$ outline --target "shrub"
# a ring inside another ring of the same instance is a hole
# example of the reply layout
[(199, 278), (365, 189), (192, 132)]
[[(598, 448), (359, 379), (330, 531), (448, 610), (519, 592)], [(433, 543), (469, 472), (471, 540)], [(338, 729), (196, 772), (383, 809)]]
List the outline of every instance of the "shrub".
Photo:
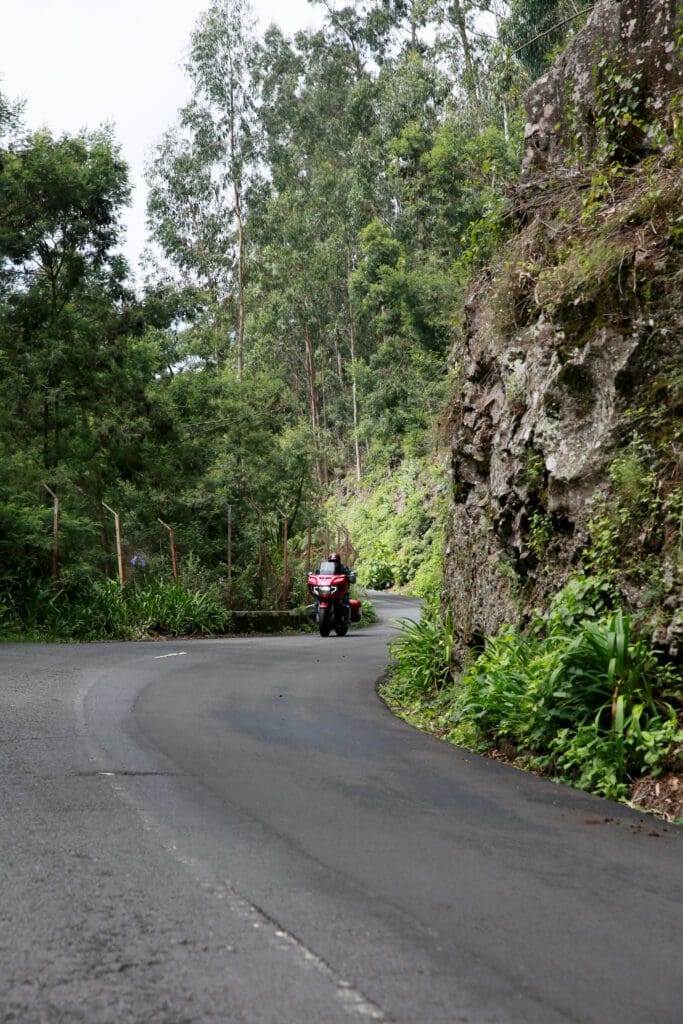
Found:
[(428, 539), (430, 543), (425, 555), (415, 573), (409, 590), (414, 596), (428, 600), (434, 600), (441, 592), (443, 585), (443, 577), (444, 571), (443, 564), (444, 542), (443, 533), (439, 530), (430, 531)]
[(558, 593), (545, 614), (538, 614), (525, 635), (509, 626), (493, 637), (458, 682), (451, 679), (452, 621), (431, 609), (420, 623), (403, 622), (401, 636), (390, 645), (398, 665), (385, 695), (390, 702), (417, 713), (423, 722), (436, 719), (440, 729), (450, 740), (482, 751), (504, 744), (554, 777), (607, 797), (625, 798), (632, 780), (643, 774), (658, 775), (683, 736), (670, 700), (681, 696), (672, 673), (660, 666), (652, 650), (633, 632), (630, 620), (620, 609), (609, 610), (615, 596), (609, 583), (599, 578), (576, 576)]
[(384, 590), (390, 588), (394, 582), (394, 568), (388, 559), (381, 554), (376, 554), (363, 561), (362, 565), (359, 571), (359, 582), (364, 586), (378, 590)]
[(24, 588), (20, 599), (11, 605), (3, 601), (0, 625), (4, 632), (14, 631), (38, 639), (91, 641), (165, 635), (211, 634), (229, 629), (230, 618), (215, 587), (206, 591), (188, 590), (179, 583), (165, 584), (158, 581), (123, 589), (116, 580), (103, 579), (84, 582), (53, 592), (47, 583)]
[(167, 585), (155, 583), (145, 589), (128, 592), (128, 604), (131, 622), (138, 636), (161, 635), (177, 636), (195, 634), (209, 635), (225, 630), (229, 622), (229, 614), (221, 603), (217, 592), (211, 590), (204, 592), (186, 590), (178, 583)]
[(451, 681), (451, 669), (453, 646), (453, 627), (449, 612), (444, 619), (436, 608), (430, 608), (420, 621), (402, 620), (400, 635), (390, 643), (390, 654), (396, 661), (396, 683), (404, 698), (414, 700), (437, 693)]

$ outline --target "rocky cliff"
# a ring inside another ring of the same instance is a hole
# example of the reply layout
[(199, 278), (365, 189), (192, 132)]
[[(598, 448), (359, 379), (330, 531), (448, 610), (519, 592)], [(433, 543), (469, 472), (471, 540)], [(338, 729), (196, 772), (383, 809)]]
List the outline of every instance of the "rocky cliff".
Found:
[(498, 260), (473, 284), (467, 297), (462, 334), (452, 354), (458, 384), (450, 418), (454, 501), (448, 531), (446, 591), (456, 625), (459, 654), (508, 623), (520, 624), (575, 572), (604, 573), (619, 591), (621, 601), (659, 648), (675, 659), (683, 658), (682, 569), (683, 551), (682, 430), (683, 394), (683, 134), (681, 5), (675, 0), (603, 0), (549, 73), (530, 89), (523, 180), (510, 202), (506, 225), (508, 240)]

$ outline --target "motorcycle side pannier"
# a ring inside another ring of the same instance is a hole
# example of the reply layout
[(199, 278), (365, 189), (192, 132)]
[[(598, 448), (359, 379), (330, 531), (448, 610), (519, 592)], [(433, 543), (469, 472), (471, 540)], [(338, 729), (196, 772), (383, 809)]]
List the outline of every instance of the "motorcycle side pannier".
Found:
[(362, 602), (356, 599), (350, 599), (349, 603), (350, 605), (350, 620), (352, 623), (356, 623), (360, 621), (361, 617), (361, 608)]

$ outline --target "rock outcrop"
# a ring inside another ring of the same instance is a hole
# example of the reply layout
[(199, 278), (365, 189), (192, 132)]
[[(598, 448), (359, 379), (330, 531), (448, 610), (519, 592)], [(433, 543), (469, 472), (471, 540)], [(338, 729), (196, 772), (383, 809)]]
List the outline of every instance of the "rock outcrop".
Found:
[(529, 177), (541, 170), (550, 170), (579, 156), (583, 160), (592, 157), (599, 143), (602, 123), (606, 118), (619, 139), (623, 157), (632, 162), (657, 145), (657, 138), (647, 131), (649, 126), (671, 120), (675, 112), (669, 101), (683, 86), (683, 75), (679, 47), (679, 0), (603, 0), (594, 10), (584, 31), (576, 36), (546, 75), (536, 82), (527, 95), (528, 119), (525, 132), (524, 174)]
[(683, 336), (683, 166), (681, 29), (678, 0), (604, 0), (552, 69), (530, 89), (523, 179), (510, 204), (510, 237), (500, 262), (477, 281), (467, 297), (463, 332), (453, 351), (453, 364), (460, 383), (451, 414), (454, 507), (448, 533), (446, 592), (457, 625), (460, 654), (505, 623), (520, 623), (582, 565), (595, 568), (601, 558), (619, 587), (624, 602), (663, 651), (683, 659), (681, 560), (683, 556), (682, 432), (683, 376), (680, 341)]

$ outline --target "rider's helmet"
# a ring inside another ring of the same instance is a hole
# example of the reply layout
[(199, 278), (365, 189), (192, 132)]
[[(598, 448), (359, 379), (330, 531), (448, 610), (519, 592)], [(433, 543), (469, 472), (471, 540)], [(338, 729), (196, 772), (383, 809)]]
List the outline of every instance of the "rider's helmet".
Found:
[(328, 560), (330, 561), (337, 562), (341, 562), (341, 557), (340, 553), (335, 551), (335, 552), (330, 553)]

